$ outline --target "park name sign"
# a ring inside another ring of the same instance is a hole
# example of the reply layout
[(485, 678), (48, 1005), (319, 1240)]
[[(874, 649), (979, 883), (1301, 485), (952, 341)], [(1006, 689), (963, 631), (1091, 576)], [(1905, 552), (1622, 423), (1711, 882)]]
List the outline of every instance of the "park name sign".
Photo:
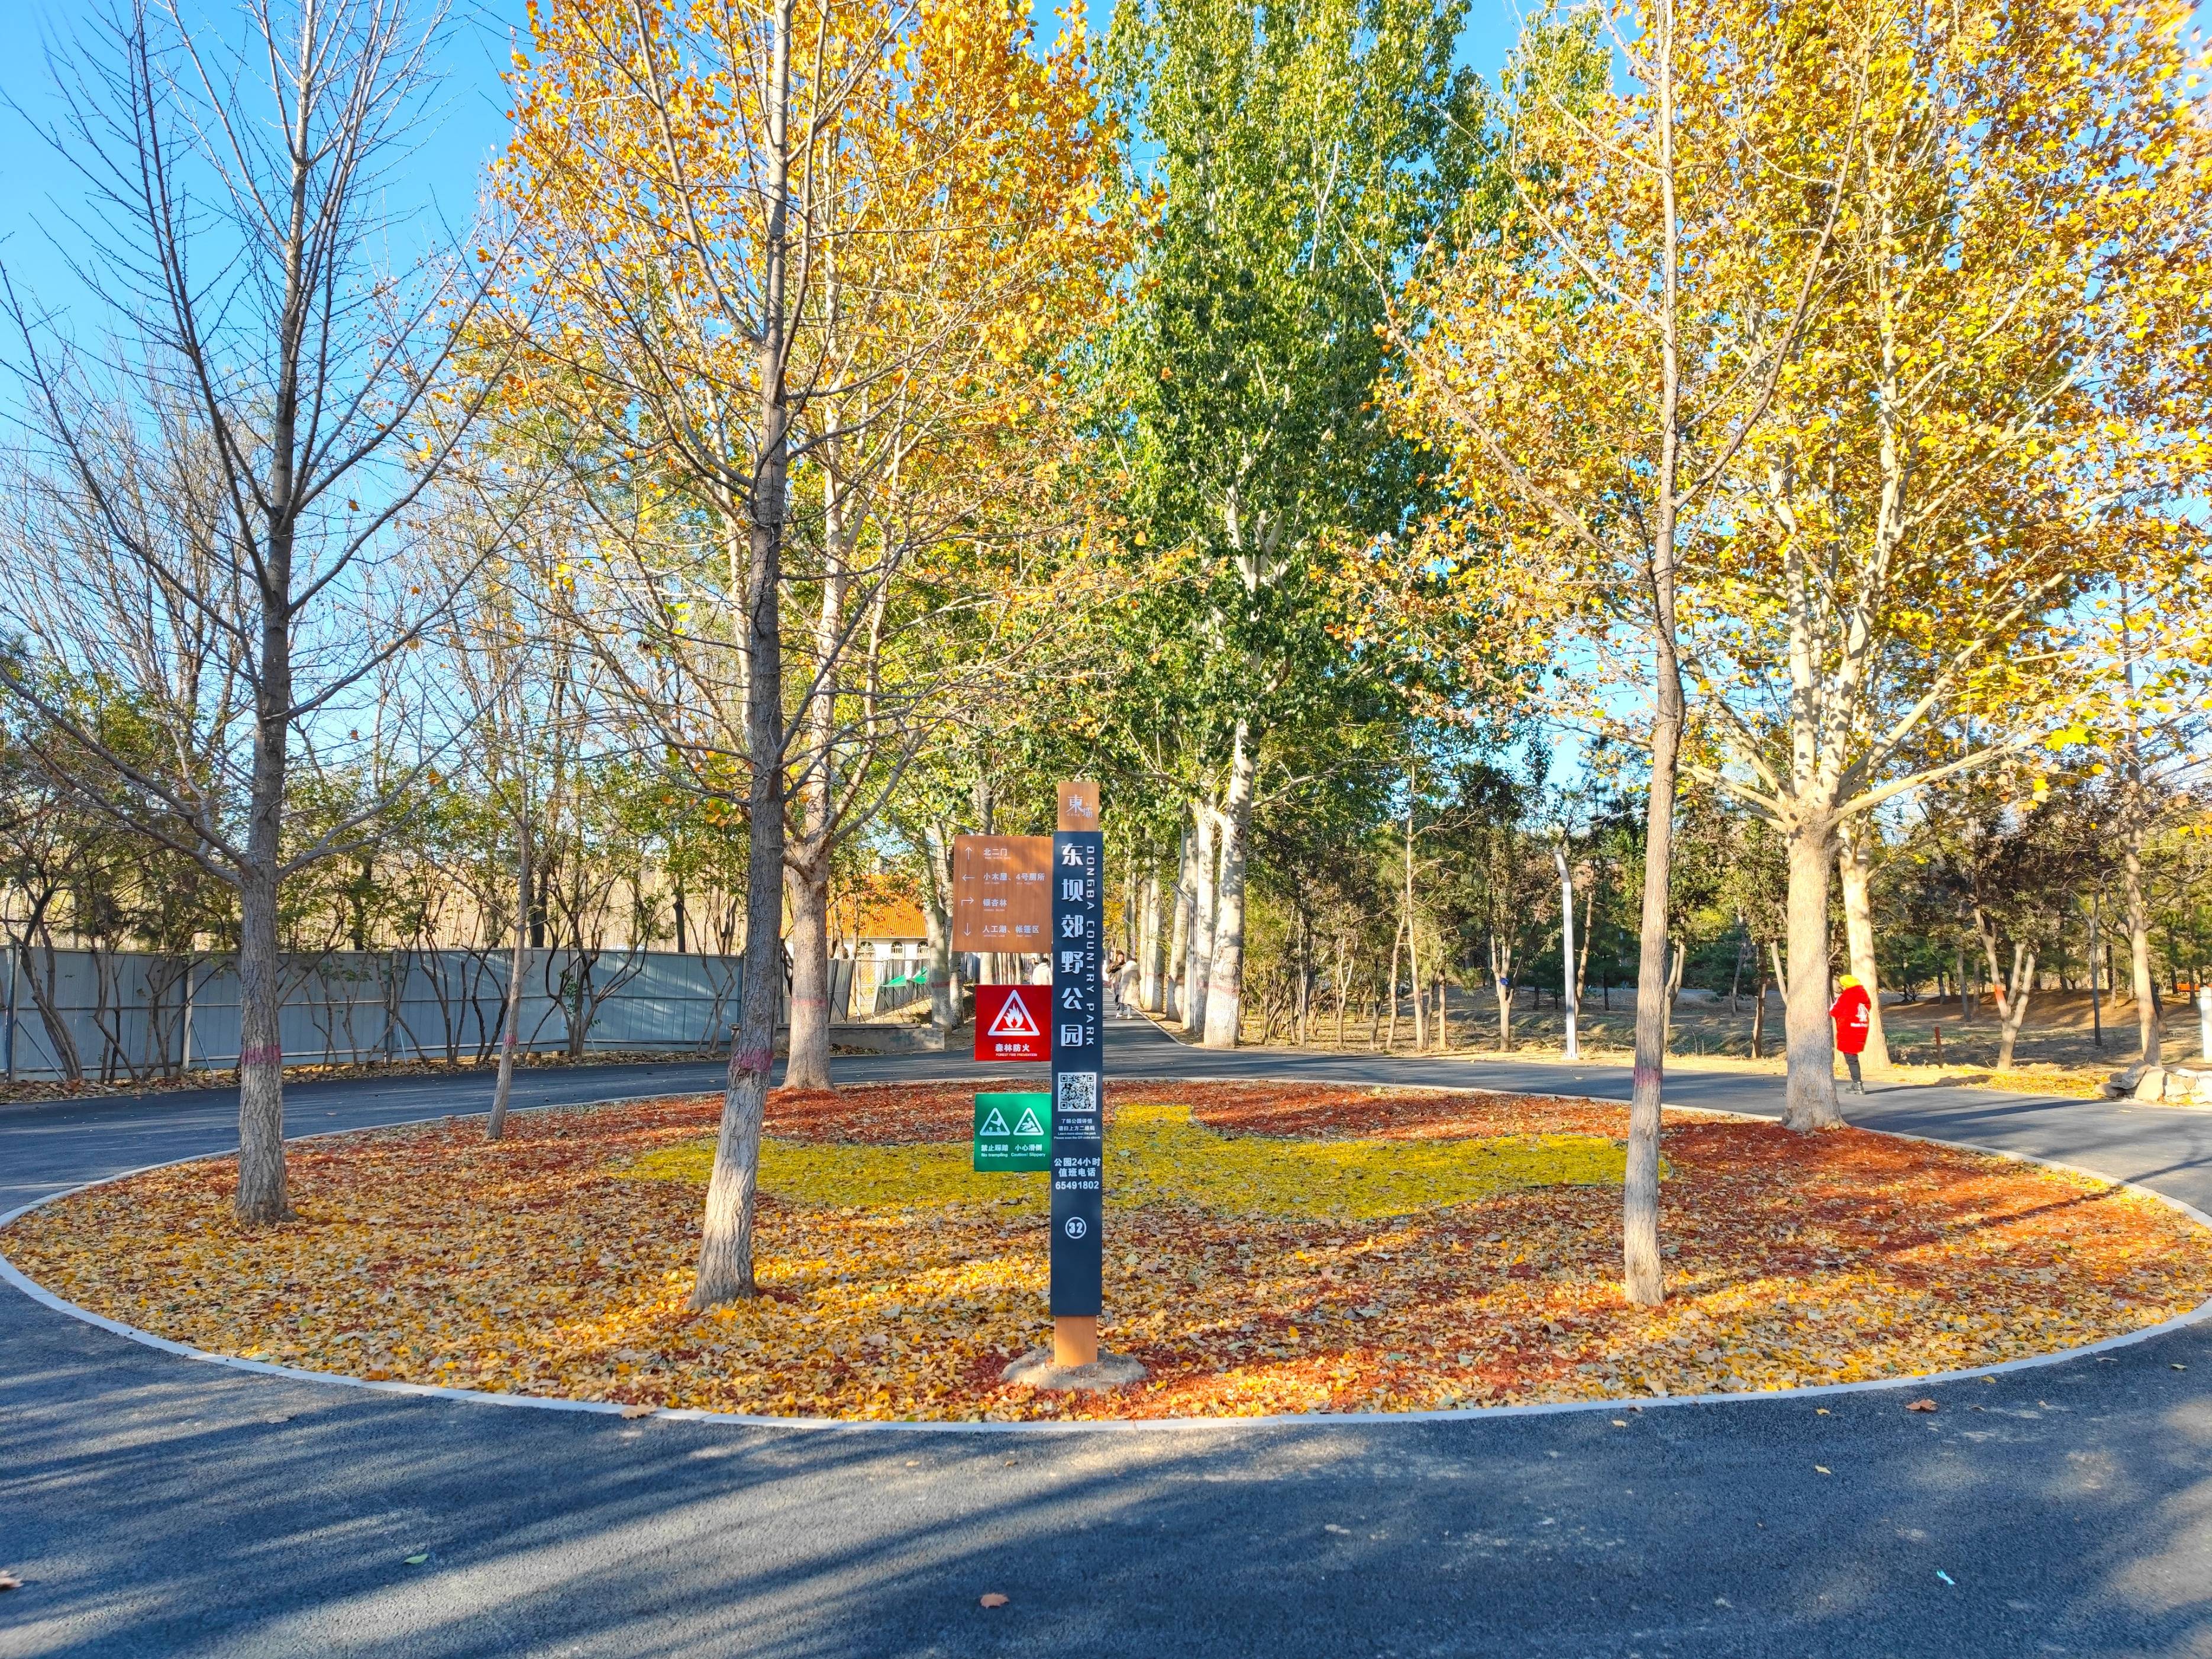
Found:
[(979, 985), (975, 988), (975, 1031), (973, 1058), (979, 1062), (1049, 1061), (1052, 989), (1049, 986)]
[(1043, 1091), (983, 1092), (976, 1094), (973, 1146), (973, 1169), (979, 1173), (1042, 1171), (1048, 1169), (1052, 1096)]
[(1051, 921), (1052, 952), (1050, 1177), (1050, 1310), (1054, 1323), (1054, 1362), (1063, 1366), (1089, 1365), (1097, 1358), (1097, 1324), (1103, 1297), (1103, 950), (1104, 933), (1103, 852), (1096, 783), (1065, 782), (1060, 785), (1057, 831), (1052, 838)]

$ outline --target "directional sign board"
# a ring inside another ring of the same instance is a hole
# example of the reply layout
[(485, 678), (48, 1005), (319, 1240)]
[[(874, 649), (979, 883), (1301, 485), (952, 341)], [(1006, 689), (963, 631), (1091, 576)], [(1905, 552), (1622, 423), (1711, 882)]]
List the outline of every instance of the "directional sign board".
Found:
[(1092, 1318), (1101, 1312), (1103, 1250), (1103, 951), (1104, 939), (1103, 854), (1095, 785), (1062, 785), (1060, 820), (1064, 828), (1052, 838), (1052, 1082), (1050, 1312), (1056, 1318)]
[(1048, 1027), (1052, 994), (1049, 986), (980, 985), (975, 988), (976, 1018), (974, 1058), (978, 1061), (1048, 1061), (1050, 1058)]
[(1043, 1170), (1048, 1168), (1052, 1097), (1048, 1092), (977, 1093), (973, 1144), (973, 1167), (976, 1172), (1012, 1172)]
[(1051, 838), (1043, 836), (961, 836), (954, 842), (952, 948), (956, 951), (1034, 954), (1046, 951), (1051, 920)]

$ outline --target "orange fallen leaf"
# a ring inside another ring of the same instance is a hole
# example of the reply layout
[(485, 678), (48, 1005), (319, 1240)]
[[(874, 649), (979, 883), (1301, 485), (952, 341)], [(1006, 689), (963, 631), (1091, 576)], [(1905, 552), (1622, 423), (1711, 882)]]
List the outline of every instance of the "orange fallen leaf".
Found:
[(0, 1572), (0, 1591), (12, 1590), (21, 1587), (21, 1580), (13, 1575), (6, 1572)]
[(1933, 1399), (1924, 1398), (1908, 1402), (1905, 1408), (1910, 1412), (1923, 1413), (1935, 1413), (1939, 1409), (1937, 1403)]
[(982, 1595), (979, 1599), (979, 1605), (987, 1609), (1000, 1607), (1008, 1605), (1010, 1598), (1003, 1594), (994, 1592)]
[(659, 1408), (652, 1404), (635, 1403), (623, 1407), (620, 1415), (626, 1419), (638, 1419), (653, 1415)]

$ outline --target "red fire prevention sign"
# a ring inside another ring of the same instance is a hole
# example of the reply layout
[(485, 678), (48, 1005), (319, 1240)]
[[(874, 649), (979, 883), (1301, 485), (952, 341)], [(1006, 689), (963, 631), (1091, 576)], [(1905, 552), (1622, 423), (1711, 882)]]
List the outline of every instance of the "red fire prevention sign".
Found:
[(1046, 986), (986, 985), (976, 986), (976, 1032), (973, 1058), (979, 1061), (1049, 1061), (1051, 1051), (1048, 1023), (1050, 1012), (1051, 987)]

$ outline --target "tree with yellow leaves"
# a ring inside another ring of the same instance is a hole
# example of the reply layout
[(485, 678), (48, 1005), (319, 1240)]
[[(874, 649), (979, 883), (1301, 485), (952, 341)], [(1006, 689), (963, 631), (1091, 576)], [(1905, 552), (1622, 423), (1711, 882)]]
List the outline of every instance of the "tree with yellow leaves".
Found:
[[(2208, 129), (2189, 86), (2203, 65), (2184, 42), (2187, 8), (2151, 0), (1960, 9), (1884, 0), (1810, 12), (1680, 0), (1633, 14), (1620, 37), (1679, 52), (1673, 118), (1632, 120), (1656, 95), (1585, 74), (1581, 102), (1541, 81), (1523, 90), (1520, 199), (1504, 234), (1450, 261), (1437, 277), (1437, 324), (1413, 346), (1411, 406), (1448, 447), (1464, 504), (1452, 525), (1472, 580), (1505, 595), (1532, 641), (1578, 630), (1601, 664), (1625, 623), (1641, 638), (1652, 607), (1622, 604), (1623, 565), (1604, 532), (1638, 546), (1675, 530), (1681, 652), (1714, 758), (1698, 769), (1777, 826), (1790, 850), (1789, 1123), (1803, 1129), (1834, 1123), (1827, 897), (1838, 835), (1883, 802), (2043, 738), (2066, 723), (2064, 621), (2098, 586), (2187, 557), (2197, 535), (2170, 507), (2205, 476)], [(1661, 520), (1649, 416), (1668, 395), (1663, 316), (1680, 294), (1704, 325), (1684, 351), (1707, 402), (1678, 428), (1695, 515)], [(1684, 252), (1678, 281), (1630, 252), (1664, 246), (1671, 226)], [(1964, 746), (1929, 743), (1939, 728), (1972, 732)]]
[[(1817, 224), (1793, 292), (1772, 280), (1792, 265), (1744, 251), (1736, 230), (1768, 217), (1753, 117), (1788, 43), (1730, 35), (1736, 17), (1672, 0), (1642, 9), (1563, 12), (1532, 23), (1512, 65), (1500, 128), (1505, 199), (1472, 198), (1392, 325), (1408, 371), (1394, 392), (1399, 416), (1443, 450), (1455, 501), (1409, 549), (1413, 565), (1446, 584), (1508, 667), (1554, 660), (1562, 637), (1579, 636), (1620, 678), (1648, 672), (1653, 696), (1634, 1075), (1624, 1211), (1624, 1282), (1631, 1300), (1654, 1304), (1663, 1297), (1657, 1232), (1658, 1137), (1667, 1023), (1668, 905), (1676, 779), (1686, 718), (1678, 609), (1686, 559), (1723, 475), (1766, 411), (1809, 310), (1826, 234)], [(1803, 202), (1835, 204), (1835, 186), (1815, 173), (1796, 184)], [(1618, 93), (1609, 84), (1612, 53), (1621, 54), (1633, 81)]]
[[(1099, 117), (1079, 27), (1040, 52), (1024, 12), (1000, 3), (895, 4), (861, 0), (550, 0), (532, 9), (532, 51), (514, 70), (515, 135), (498, 179), (529, 254), (515, 287), (536, 310), (512, 404), (516, 428), (571, 449), (590, 558), (550, 570), (605, 652), (647, 737), (685, 761), (702, 792), (741, 797), (750, 834), (745, 977), (694, 1302), (702, 1306), (752, 1291), (751, 1218), (761, 1117), (783, 985), (777, 921), (789, 881), (793, 927), (793, 1080), (826, 1081), (826, 891), (830, 850), (866, 822), (884, 787), (871, 772), (913, 751), (944, 657), (896, 649), (943, 612), (1024, 594), (991, 550), (1025, 529), (1009, 519), (1056, 482), (1048, 460), (1065, 451), (1058, 358), (1103, 307), (1120, 246), (1104, 196), (1113, 179), (1110, 127)], [(787, 642), (782, 606), (808, 605), (814, 627)]]
[[(1956, 9), (1887, 0), (1829, 16), (1817, 31), (1823, 54), (1847, 76), (1850, 99), (1809, 95), (1776, 130), (1771, 156), (1832, 159), (1846, 167), (1844, 216), (1827, 246), (1818, 311), (1765, 422), (1732, 466), (1700, 561), (1693, 656), (1724, 761), (1714, 780), (1777, 825), (1790, 849), (1789, 1121), (1803, 1127), (1837, 1121), (1828, 1011), (1828, 894), (1838, 836), (1882, 802), (2052, 737), (2086, 690), (2063, 647), (2073, 612), (2112, 583), (2160, 582), (2202, 551), (2199, 537), (2167, 509), (2201, 483), (2212, 459), (2202, 410), (2212, 248), (2203, 207), (2212, 187), (2212, 137), (2187, 86), (2203, 64), (2184, 44), (2187, 7), (2145, 0)], [(1802, 214), (1767, 226), (1786, 240), (1811, 234)], [(1937, 748), (1923, 739), (1945, 726), (1968, 737)]]

